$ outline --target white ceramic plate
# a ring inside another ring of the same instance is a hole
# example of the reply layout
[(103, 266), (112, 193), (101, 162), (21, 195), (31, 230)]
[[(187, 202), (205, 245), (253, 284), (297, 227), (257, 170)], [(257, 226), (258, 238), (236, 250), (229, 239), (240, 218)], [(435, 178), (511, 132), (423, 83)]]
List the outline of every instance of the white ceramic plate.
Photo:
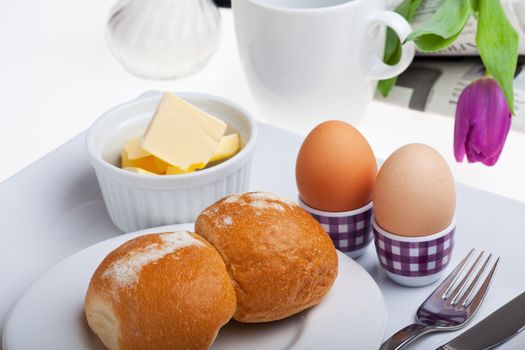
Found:
[[(345, 255), (338, 252), (339, 258), (339, 274), (332, 289), (319, 305), (285, 320), (263, 324), (249, 325), (231, 322), (222, 328), (212, 348), (216, 349), (248, 349), (252, 350), (265, 349), (377, 349), (383, 338), (387, 318), (385, 304), (378, 286), (363, 268)], [(89, 329), (85, 320), (83, 310), (83, 300), (92, 274), (102, 260), (109, 252), (128, 240), (145, 233), (184, 230), (193, 230), (193, 224), (182, 224), (150, 229), (124, 235), (102, 242), (77, 253), (58, 264), (46, 273), (26, 290), (17, 302), (4, 327), (3, 341), (5, 350), (19, 350), (104, 349), (98, 339)]]

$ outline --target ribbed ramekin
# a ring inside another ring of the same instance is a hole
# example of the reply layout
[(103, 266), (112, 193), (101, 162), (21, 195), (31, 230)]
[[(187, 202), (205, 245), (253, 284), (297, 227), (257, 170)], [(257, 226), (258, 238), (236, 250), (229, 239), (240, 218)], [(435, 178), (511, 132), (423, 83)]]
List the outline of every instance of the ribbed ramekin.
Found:
[(188, 174), (164, 176), (133, 173), (122, 169), (118, 166), (120, 161), (120, 153), (125, 141), (143, 134), (161, 98), (160, 91), (121, 105), (103, 114), (89, 130), (86, 143), (90, 161), (95, 170), (99, 185), (111, 220), (122, 232), (130, 232), (150, 227), (178, 223), (193, 222), (202, 210), (224, 196), (231, 194), (245, 192), (248, 188), (251, 162), (257, 137), (257, 124), (251, 115), (241, 107), (225, 99), (209, 95), (193, 93), (177, 93), (175, 94), (201, 109), (223, 120), (241, 136), (243, 146), (240, 152), (230, 159), (210, 168)]

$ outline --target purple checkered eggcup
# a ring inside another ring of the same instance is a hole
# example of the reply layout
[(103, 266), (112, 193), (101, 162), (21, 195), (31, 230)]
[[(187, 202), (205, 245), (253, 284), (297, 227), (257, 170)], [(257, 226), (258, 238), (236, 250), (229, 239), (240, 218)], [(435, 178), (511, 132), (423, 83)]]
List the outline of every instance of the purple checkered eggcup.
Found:
[(351, 211), (341, 212), (328, 212), (315, 209), (308, 206), (299, 197), (298, 201), (300, 206), (310, 213), (310, 215), (316, 219), (330, 236), (336, 248), (350, 257), (354, 259), (362, 255), (367, 247), (371, 242), (373, 237), (372, 230), (372, 221), (373, 203), (371, 202), (365, 206)]
[(405, 286), (414, 287), (425, 286), (435, 282), (439, 279), (450, 261), (454, 244), (455, 220), (444, 230), (435, 234), (419, 237), (407, 237), (395, 235), (387, 232), (380, 227), (374, 219), (373, 222), (374, 240), (376, 249), (380, 264), (385, 272), (391, 279), (397, 283)]

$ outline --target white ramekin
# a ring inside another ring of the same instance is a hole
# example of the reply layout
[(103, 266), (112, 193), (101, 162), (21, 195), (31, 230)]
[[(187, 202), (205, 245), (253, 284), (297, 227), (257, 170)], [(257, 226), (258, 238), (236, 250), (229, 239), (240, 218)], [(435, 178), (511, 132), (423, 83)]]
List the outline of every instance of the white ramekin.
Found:
[(130, 232), (150, 227), (178, 223), (193, 222), (202, 210), (224, 196), (231, 194), (245, 192), (248, 188), (251, 161), (257, 137), (257, 124), (251, 115), (241, 107), (223, 98), (197, 93), (177, 93), (175, 94), (201, 109), (223, 120), (240, 134), (243, 146), (240, 152), (230, 159), (210, 168), (188, 174), (164, 176), (133, 173), (122, 169), (118, 166), (123, 145), (126, 140), (143, 134), (162, 96), (159, 92), (125, 103), (112, 109), (101, 116), (88, 131), (86, 143), (90, 161), (95, 170), (99, 185), (111, 220), (122, 232)]

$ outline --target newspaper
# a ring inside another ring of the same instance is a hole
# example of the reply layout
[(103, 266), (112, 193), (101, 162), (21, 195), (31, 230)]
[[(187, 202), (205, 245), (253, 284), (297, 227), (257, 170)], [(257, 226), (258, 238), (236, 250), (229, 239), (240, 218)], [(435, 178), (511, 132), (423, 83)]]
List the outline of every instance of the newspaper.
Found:
[[(460, 93), (469, 83), (480, 78), (485, 75), (485, 69), (480, 59), (475, 41), (476, 31), (476, 19), (471, 17), (464, 30), (453, 45), (439, 52), (431, 54), (419, 54), (406, 72), (400, 75), (396, 84), (387, 98), (383, 98), (378, 92), (375, 99), (420, 111), (454, 117), (457, 103)], [(515, 106), (515, 118), (513, 118), (512, 129), (516, 130), (525, 131), (525, 56), (520, 56), (514, 80)], [(520, 55), (525, 55), (525, 0), (501, 0), (509, 19), (520, 35), (520, 44), (519, 49)], [(443, 0), (424, 0), (417, 12), (412, 22), (413, 28), (418, 28), (433, 15)], [(393, 0), (388, 2), (389, 8), (395, 8), (402, 0)]]
[[(471, 57), (469, 58), (441, 59), (419, 58), (415, 60), (407, 70), (399, 76), (396, 86), (392, 90), (387, 98), (383, 98), (378, 92), (375, 99), (415, 110), (453, 117), (455, 113), (456, 107), (460, 93), (469, 83), (480, 78), (485, 75), (485, 69), (479, 58)], [(525, 131), (525, 57), (520, 57), (514, 81), (515, 107), (515, 114), (512, 124), (512, 130)]]

